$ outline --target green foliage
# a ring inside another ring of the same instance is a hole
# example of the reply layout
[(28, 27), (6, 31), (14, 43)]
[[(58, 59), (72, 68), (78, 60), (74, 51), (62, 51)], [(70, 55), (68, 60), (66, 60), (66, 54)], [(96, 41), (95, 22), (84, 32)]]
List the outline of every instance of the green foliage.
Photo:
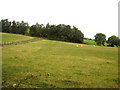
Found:
[(43, 24), (38, 24), (38, 22), (36, 25), (32, 25), (30, 29), (30, 34), (31, 36), (44, 37), (50, 39), (58, 40), (70, 42), (82, 43), (83, 41), (84, 34), (74, 26), (73, 27), (72, 29), (71, 26), (62, 24), (56, 25), (50, 25), (49, 23), (45, 26), (41, 25)]
[[(11, 27), (11, 33), (13, 33), (17, 34), (18, 29), (17, 28), (16, 22), (14, 21), (13, 20)], [(3, 30), (4, 30), (4, 29), (3, 28)]]
[(19, 22), (13, 21), (14, 22), (9, 22), (8, 19), (4, 19), (6, 20), (1, 20), (3, 29), (2, 32), (11, 33), (17, 34), (28, 35), (36, 37), (43, 37), (45, 38), (57, 40), (70, 42), (81, 43), (83, 43), (83, 40), (84, 34), (74, 26), (73, 27), (72, 29), (70, 25), (58, 24), (60, 25), (50, 25), (49, 23), (45, 26), (42, 24), (40, 24), (36, 23), (36, 24), (31, 26), (31, 27), (27, 25), (29, 24), (23, 21)]
[(118, 47), (120, 44), (120, 40), (117, 36), (113, 35), (110, 37), (109, 36), (107, 43), (111, 45), (112, 46), (116, 45)]
[(8, 22), (8, 19), (4, 19), (6, 20), (1, 20), (2, 24), (2, 32), (11, 33), (20, 34), (25, 35), (27, 33), (28, 27), (29, 29), (28, 23), (26, 23), (23, 21), (20, 22), (22, 23), (13, 21), (12, 24), (9, 20)]
[(6, 20), (1, 20), (2, 24), (2, 32), (10, 33), (11, 31), (11, 22), (8, 21), (8, 19), (4, 19)]
[(106, 40), (106, 35), (102, 33), (97, 33), (95, 36), (95, 41), (97, 44), (98, 45), (104, 45), (104, 44)]

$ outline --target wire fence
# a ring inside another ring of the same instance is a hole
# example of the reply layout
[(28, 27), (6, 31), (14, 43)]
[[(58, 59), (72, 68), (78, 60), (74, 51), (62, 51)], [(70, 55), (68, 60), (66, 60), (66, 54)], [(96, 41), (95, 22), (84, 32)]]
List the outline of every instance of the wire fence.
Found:
[(0, 46), (13, 45), (23, 44), (31, 42), (35, 42), (36, 41), (41, 40), (41, 38), (37, 38), (28, 40), (18, 41), (2, 41), (2, 43), (0, 43)]

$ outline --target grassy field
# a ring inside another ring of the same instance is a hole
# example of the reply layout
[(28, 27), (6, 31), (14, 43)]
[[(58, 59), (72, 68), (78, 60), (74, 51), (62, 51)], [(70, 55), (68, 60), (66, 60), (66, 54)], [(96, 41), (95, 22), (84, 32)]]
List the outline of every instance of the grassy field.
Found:
[[(48, 40), (43, 39), (38, 41), (24, 44), (14, 45), (9, 45), (2, 47), (2, 71), (3, 87), (12, 87), (14, 83), (18, 85), (15, 87), (24, 88), (117, 88), (118, 86), (118, 48), (114, 47), (107, 47), (99, 46), (93, 47), (92, 45), (88, 45), (82, 44), (83, 46), (82, 48), (80, 43), (78, 48), (77, 48), (75, 43), (61, 42), (60, 41)], [(2, 38), (4, 41), (5, 34), (3, 34), (3, 38)]]
[(97, 45), (95, 41), (91, 40), (84, 40), (83, 42), (84, 44), (93, 45)]
[[(97, 43), (95, 41), (91, 40), (85, 40), (84, 38), (83, 44), (92, 45), (97, 45)], [(106, 41), (104, 44), (105, 46), (109, 45)], [(101, 46), (103, 46), (102, 44)], [(114, 47), (116, 47), (115, 45)]]
[[(21, 41), (26, 40), (33, 39), (33, 37), (26, 36), (17, 34), (14, 34), (2, 33), (2, 42), (6, 42), (15, 41)], [(1, 32), (0, 34), (1, 36)]]

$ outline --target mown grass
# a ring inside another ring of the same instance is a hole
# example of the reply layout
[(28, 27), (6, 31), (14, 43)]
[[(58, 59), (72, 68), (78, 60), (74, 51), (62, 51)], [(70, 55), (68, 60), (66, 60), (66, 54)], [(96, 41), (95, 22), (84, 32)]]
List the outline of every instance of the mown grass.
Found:
[(118, 48), (114, 47), (108, 47), (98, 46), (94, 47), (91, 45), (84, 45), (83, 43), (83, 47), (80, 47), (80, 43), (78, 48), (77, 48), (75, 43), (62, 42), (58, 41), (50, 40), (43, 40), (43, 39), (38, 41), (24, 44), (15, 45), (11, 45), (3, 47), (2, 48), (2, 71), (3, 77), (2, 75), (3, 83), (3, 87), (12, 87), (13, 84), (17, 84), (19, 88), (117, 88), (118, 86)]

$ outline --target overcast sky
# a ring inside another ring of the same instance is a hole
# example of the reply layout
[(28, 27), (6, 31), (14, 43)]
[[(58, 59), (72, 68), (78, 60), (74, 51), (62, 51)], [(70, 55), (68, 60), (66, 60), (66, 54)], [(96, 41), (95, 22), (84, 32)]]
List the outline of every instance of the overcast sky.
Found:
[(88, 38), (94, 38), (94, 35), (97, 33), (102, 33), (106, 34), (107, 38), (111, 36), (111, 35), (115, 35), (118, 36), (118, 1), (120, 0), (18, 0), (1, 0), (0, 3), (0, 20), (3, 19), (9, 19), (10, 21), (14, 20), (16, 21), (20, 21), (24, 20), (24, 21), (29, 23), (29, 25), (32, 25), (36, 23), (37, 22), (40, 24), (47, 24), (49, 21), (49, 24), (56, 24), (56, 25), (60, 24), (64, 24), (73, 26), (73, 25), (75, 26), (84, 33), (84, 36)]

